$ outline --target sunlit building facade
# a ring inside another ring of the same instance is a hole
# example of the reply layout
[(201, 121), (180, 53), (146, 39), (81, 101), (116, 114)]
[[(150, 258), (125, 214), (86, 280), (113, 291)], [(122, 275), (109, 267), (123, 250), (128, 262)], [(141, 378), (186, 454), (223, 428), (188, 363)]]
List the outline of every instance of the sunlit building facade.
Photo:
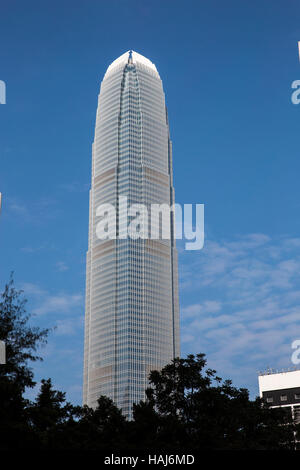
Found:
[[(177, 255), (174, 236), (174, 222), (172, 213), (170, 220), (170, 239), (122, 239), (118, 237), (124, 224), (118, 205), (121, 196), (126, 196), (129, 204), (174, 204), (174, 193), (172, 171), (172, 149), (169, 133), (169, 127), (162, 82), (154, 63), (131, 50), (115, 60), (108, 68), (102, 82), (99, 96), (94, 139), (92, 150), (92, 174), (89, 215), (89, 238), (86, 271), (86, 298), (83, 402), (95, 408), (99, 395), (105, 395), (113, 399), (127, 417), (131, 417), (132, 404), (144, 399), (150, 370), (160, 369), (174, 357), (179, 356), (179, 321)], [(98, 206), (106, 203), (114, 204), (117, 212), (117, 238), (105, 240), (98, 239), (96, 232)]]

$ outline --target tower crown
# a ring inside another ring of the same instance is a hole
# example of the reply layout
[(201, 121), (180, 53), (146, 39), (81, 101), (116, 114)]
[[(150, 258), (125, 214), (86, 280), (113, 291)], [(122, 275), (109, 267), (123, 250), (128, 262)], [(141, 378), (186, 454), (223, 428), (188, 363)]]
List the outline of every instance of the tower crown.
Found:
[(156, 66), (149, 59), (138, 53), (134, 51), (131, 50), (126, 52), (112, 62), (109, 66), (105, 74), (104, 78), (106, 78), (114, 71), (116, 67), (120, 66), (124, 66), (128, 63), (139, 64), (143, 65), (149, 68), (159, 77), (159, 75)]

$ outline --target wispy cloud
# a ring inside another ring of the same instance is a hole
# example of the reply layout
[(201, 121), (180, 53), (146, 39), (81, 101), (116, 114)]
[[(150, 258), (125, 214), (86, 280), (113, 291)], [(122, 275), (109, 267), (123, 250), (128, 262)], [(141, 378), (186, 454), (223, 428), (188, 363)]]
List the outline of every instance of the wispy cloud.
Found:
[(64, 191), (66, 191), (72, 193), (80, 193), (88, 191), (90, 187), (90, 183), (84, 183), (76, 181), (71, 181), (73, 182), (64, 183), (60, 185), (60, 188)]
[(11, 201), (13, 202), (9, 202), (8, 205), (9, 210), (17, 216), (21, 216), (23, 218), (27, 218), (31, 215), (30, 214), (26, 205), (19, 202)]
[(83, 298), (81, 294), (67, 294), (61, 293), (63, 294), (51, 295), (47, 295), (44, 299), (39, 306), (33, 309), (33, 313), (40, 315), (44, 315), (50, 313), (69, 313), (75, 307), (81, 305)]
[(75, 318), (65, 318), (61, 320), (57, 320), (56, 325), (56, 333), (59, 335), (63, 335), (72, 336), (77, 333), (78, 329), (78, 328), (82, 328), (84, 324), (84, 316), (78, 316)]
[(55, 250), (55, 247), (53, 243), (46, 242), (36, 246), (32, 246), (28, 245), (21, 248), (20, 249), (21, 252), (29, 254), (33, 254), (46, 250), (51, 250), (51, 251)]
[(21, 201), (16, 198), (9, 197), (3, 200), (3, 211), (9, 215), (16, 218), (17, 221), (34, 223), (38, 223), (42, 220), (47, 220), (56, 218), (61, 212), (61, 209), (58, 207), (56, 199), (51, 197), (42, 198), (36, 201)]
[(184, 352), (205, 352), (216, 368), (223, 374), (235, 377), (246, 386), (255, 387), (257, 370), (272, 366), (276, 368), (292, 366), (291, 359), (291, 341), (300, 338), (300, 238), (289, 238), (273, 239), (263, 234), (252, 234), (231, 240), (216, 241), (208, 240), (203, 250), (192, 256), (187, 252), (181, 256), (181, 293), (187, 293), (183, 297), (194, 299), (188, 304), (183, 305), (181, 312), (182, 320), (182, 341)]
[(29, 296), (31, 303), (33, 306), (31, 310), (33, 314), (37, 315), (58, 314), (67, 314), (71, 312), (74, 313), (74, 309), (83, 306), (83, 295), (80, 293), (71, 293), (73, 294), (62, 292), (52, 294), (35, 284), (31, 283), (22, 283), (21, 287), (25, 294), (25, 296)]
[(68, 270), (69, 268), (66, 263), (62, 261), (58, 261), (56, 264), (56, 267), (57, 271), (63, 272)]
[(32, 283), (25, 282), (21, 284), (21, 289), (23, 290), (26, 295), (32, 295), (38, 297), (42, 297), (47, 296), (47, 291), (41, 288), (37, 285), (33, 283)]

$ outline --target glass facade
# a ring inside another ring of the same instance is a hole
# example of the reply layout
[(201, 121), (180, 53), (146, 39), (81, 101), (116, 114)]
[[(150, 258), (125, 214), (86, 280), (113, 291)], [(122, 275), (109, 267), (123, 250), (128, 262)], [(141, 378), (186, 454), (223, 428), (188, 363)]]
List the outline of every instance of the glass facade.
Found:
[[(110, 65), (102, 82), (99, 96), (94, 139), (92, 150), (92, 178), (90, 194), (89, 233), (86, 273), (86, 298), (83, 402), (95, 408), (99, 395), (105, 395), (113, 399), (126, 416), (130, 418), (132, 405), (143, 399), (149, 373), (152, 369), (160, 369), (174, 357), (179, 356), (179, 318), (177, 259), (172, 214), (170, 221), (171, 239), (118, 239), (125, 221), (118, 204), (120, 196), (127, 196), (128, 206), (144, 203), (150, 209), (151, 203), (174, 205), (174, 191), (172, 177), (172, 149), (162, 83), (156, 68), (148, 59), (134, 52), (127, 52)], [(96, 210), (99, 204), (112, 203), (117, 208), (117, 240), (99, 240), (96, 234), (97, 215)]]

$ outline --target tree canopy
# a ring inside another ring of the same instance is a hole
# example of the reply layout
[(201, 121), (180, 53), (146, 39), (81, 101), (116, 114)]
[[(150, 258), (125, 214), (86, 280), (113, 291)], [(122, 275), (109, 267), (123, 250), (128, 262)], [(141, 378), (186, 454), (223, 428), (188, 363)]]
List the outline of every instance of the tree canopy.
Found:
[(149, 387), (146, 391), (145, 400), (133, 406), (133, 419), (128, 422), (109, 397), (100, 396), (96, 410), (85, 406), (74, 406), (66, 400), (65, 393), (54, 389), (50, 378), (42, 380), (39, 392), (34, 402), (24, 398), (25, 389), (35, 385), (31, 362), (43, 359), (38, 354), (38, 347), (47, 341), (49, 330), (29, 326), (30, 315), (26, 311), (26, 304), (21, 291), (16, 291), (12, 277), (1, 295), (0, 308), (0, 339), (6, 343), (6, 364), (0, 366), (0, 449), (33, 448), (41, 449), (120, 450), (155, 450), (162, 449), (167, 451), (238, 450), (264, 450), (295, 449), (296, 434), (300, 427), (294, 423), (290, 415), (282, 408), (272, 409), (260, 399), (251, 400), (247, 389), (234, 387), (230, 380), (223, 380), (216, 375), (216, 370), (208, 369), (205, 354), (189, 355), (185, 358), (176, 358), (160, 371), (151, 371), (149, 378)]

